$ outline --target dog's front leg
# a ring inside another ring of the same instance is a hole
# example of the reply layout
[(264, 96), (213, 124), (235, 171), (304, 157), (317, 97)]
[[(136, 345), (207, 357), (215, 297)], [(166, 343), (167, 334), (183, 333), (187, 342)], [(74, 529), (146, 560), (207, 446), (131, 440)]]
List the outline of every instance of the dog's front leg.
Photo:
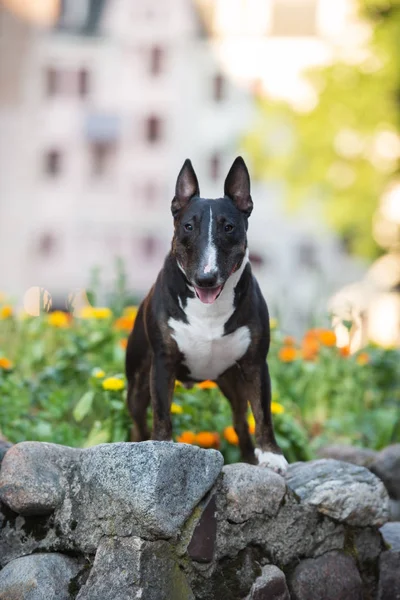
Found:
[(288, 464), (283, 454), (276, 441), (274, 433), (271, 412), (271, 388), (270, 377), (267, 363), (263, 362), (260, 366), (255, 368), (252, 374), (252, 379), (250, 384), (247, 388), (249, 395), (248, 399), (250, 402), (255, 420), (255, 431), (256, 445), (255, 454), (259, 464), (270, 468), (277, 472), (285, 474)]
[(168, 356), (164, 353), (155, 353), (152, 358), (152, 362), (150, 376), (150, 389), (153, 414), (153, 425), (152, 440), (168, 441), (172, 441), (172, 426), (170, 414), (170, 410), (175, 382), (175, 368)]

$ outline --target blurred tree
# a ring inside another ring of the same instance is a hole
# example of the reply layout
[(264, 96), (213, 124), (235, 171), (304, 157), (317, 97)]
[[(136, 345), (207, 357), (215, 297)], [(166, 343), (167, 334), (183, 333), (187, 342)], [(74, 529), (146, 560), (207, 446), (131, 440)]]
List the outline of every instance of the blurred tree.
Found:
[(339, 62), (309, 71), (308, 78), (316, 93), (317, 105), (309, 112), (298, 112), (283, 103), (274, 103), (265, 98), (259, 98), (259, 117), (255, 128), (243, 140), (244, 149), (251, 158), (255, 176), (261, 178), (278, 178), (286, 182), (289, 205), (295, 206), (310, 200), (316, 200), (322, 204), (323, 212), (330, 223), (339, 234), (349, 251), (372, 259), (382, 252), (372, 237), (372, 218), (385, 188), (399, 167), (400, 141), (400, 0), (358, 0), (359, 12), (371, 29), (370, 37), (357, 62)]

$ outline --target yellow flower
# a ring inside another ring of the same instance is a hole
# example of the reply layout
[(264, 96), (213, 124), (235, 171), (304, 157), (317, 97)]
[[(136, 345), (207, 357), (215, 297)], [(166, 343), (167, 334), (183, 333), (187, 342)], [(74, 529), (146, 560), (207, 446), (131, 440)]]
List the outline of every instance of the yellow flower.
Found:
[(0, 369), (9, 370), (11, 370), (13, 367), (13, 362), (8, 359), (4, 357), (2, 358), (0, 358)]
[(111, 391), (118, 391), (124, 389), (125, 385), (124, 381), (122, 379), (115, 377), (109, 377), (105, 379), (104, 379), (102, 383), (102, 386), (104, 390)]
[(13, 314), (13, 309), (11, 305), (5, 305), (1, 307), (0, 308), (0, 319), (5, 319), (10, 318)]
[(200, 432), (196, 435), (195, 442), (196, 444), (204, 448), (215, 448), (219, 447), (220, 440), (217, 432), (211, 432), (204, 431)]
[(251, 435), (255, 433), (255, 419), (253, 413), (251, 413), (248, 418), (249, 431)]
[(85, 306), (79, 311), (78, 316), (84, 319), (96, 319), (100, 320), (105, 319), (109, 319), (112, 315), (112, 311), (107, 307), (99, 307)]
[(105, 376), (105, 372), (100, 368), (94, 368), (92, 372), (92, 376), (98, 379), (103, 379)]
[(235, 430), (233, 426), (229, 426), (225, 428), (223, 433), (224, 437), (230, 444), (234, 445), (238, 445), (239, 442), (238, 437)]
[(183, 387), (182, 383), (178, 380), (175, 381), (174, 389), (177, 390), (181, 389)]
[(272, 401), (271, 404), (271, 410), (272, 414), (281, 414), (285, 412), (285, 410), (282, 404), (278, 403), (279, 402)]
[(298, 353), (296, 349), (290, 346), (285, 346), (280, 349), (278, 354), (279, 358), (282, 362), (290, 362), (294, 361), (298, 357)]
[(54, 311), (48, 315), (48, 323), (52, 326), (58, 328), (64, 328), (68, 327), (70, 319), (68, 314), (62, 311)]
[(278, 326), (278, 320), (274, 318), (270, 318), (269, 325), (270, 325), (270, 329), (273, 330), (277, 328)]
[(123, 313), (124, 316), (133, 318), (134, 319), (136, 318), (138, 310), (138, 307), (136, 306), (128, 306), (124, 308)]
[(184, 431), (181, 435), (177, 437), (176, 441), (179, 443), (193, 444), (195, 443), (196, 435), (191, 431)]
[(210, 380), (206, 380), (198, 384), (198, 388), (203, 390), (208, 389), (213, 389), (218, 387), (216, 383)]
[(356, 360), (358, 364), (363, 366), (369, 363), (370, 359), (369, 354), (366, 352), (362, 352), (357, 356)]
[(183, 407), (178, 404), (174, 402), (172, 402), (171, 406), (171, 410), (170, 408), (172, 414), (182, 414), (183, 412)]

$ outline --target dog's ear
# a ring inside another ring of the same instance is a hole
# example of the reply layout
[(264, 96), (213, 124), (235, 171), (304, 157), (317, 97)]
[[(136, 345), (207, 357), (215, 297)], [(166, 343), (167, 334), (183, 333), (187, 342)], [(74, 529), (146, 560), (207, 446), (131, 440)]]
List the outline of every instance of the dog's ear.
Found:
[(250, 192), (250, 177), (245, 163), (242, 157), (238, 156), (235, 160), (231, 167), (224, 184), (224, 193), (232, 200), (236, 207), (248, 217), (250, 216), (253, 208), (253, 204)]
[(175, 218), (181, 209), (185, 207), (192, 197), (200, 195), (198, 181), (190, 159), (186, 159), (182, 167), (177, 179), (174, 199), (172, 200), (171, 211), (174, 217)]

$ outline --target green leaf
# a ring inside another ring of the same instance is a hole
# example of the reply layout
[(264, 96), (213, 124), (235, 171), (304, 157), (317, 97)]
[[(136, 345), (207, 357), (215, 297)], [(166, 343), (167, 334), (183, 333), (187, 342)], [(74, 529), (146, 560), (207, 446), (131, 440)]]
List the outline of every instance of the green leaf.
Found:
[(91, 390), (85, 393), (80, 399), (76, 405), (73, 411), (73, 417), (77, 422), (81, 422), (91, 409), (94, 397), (94, 391)]

